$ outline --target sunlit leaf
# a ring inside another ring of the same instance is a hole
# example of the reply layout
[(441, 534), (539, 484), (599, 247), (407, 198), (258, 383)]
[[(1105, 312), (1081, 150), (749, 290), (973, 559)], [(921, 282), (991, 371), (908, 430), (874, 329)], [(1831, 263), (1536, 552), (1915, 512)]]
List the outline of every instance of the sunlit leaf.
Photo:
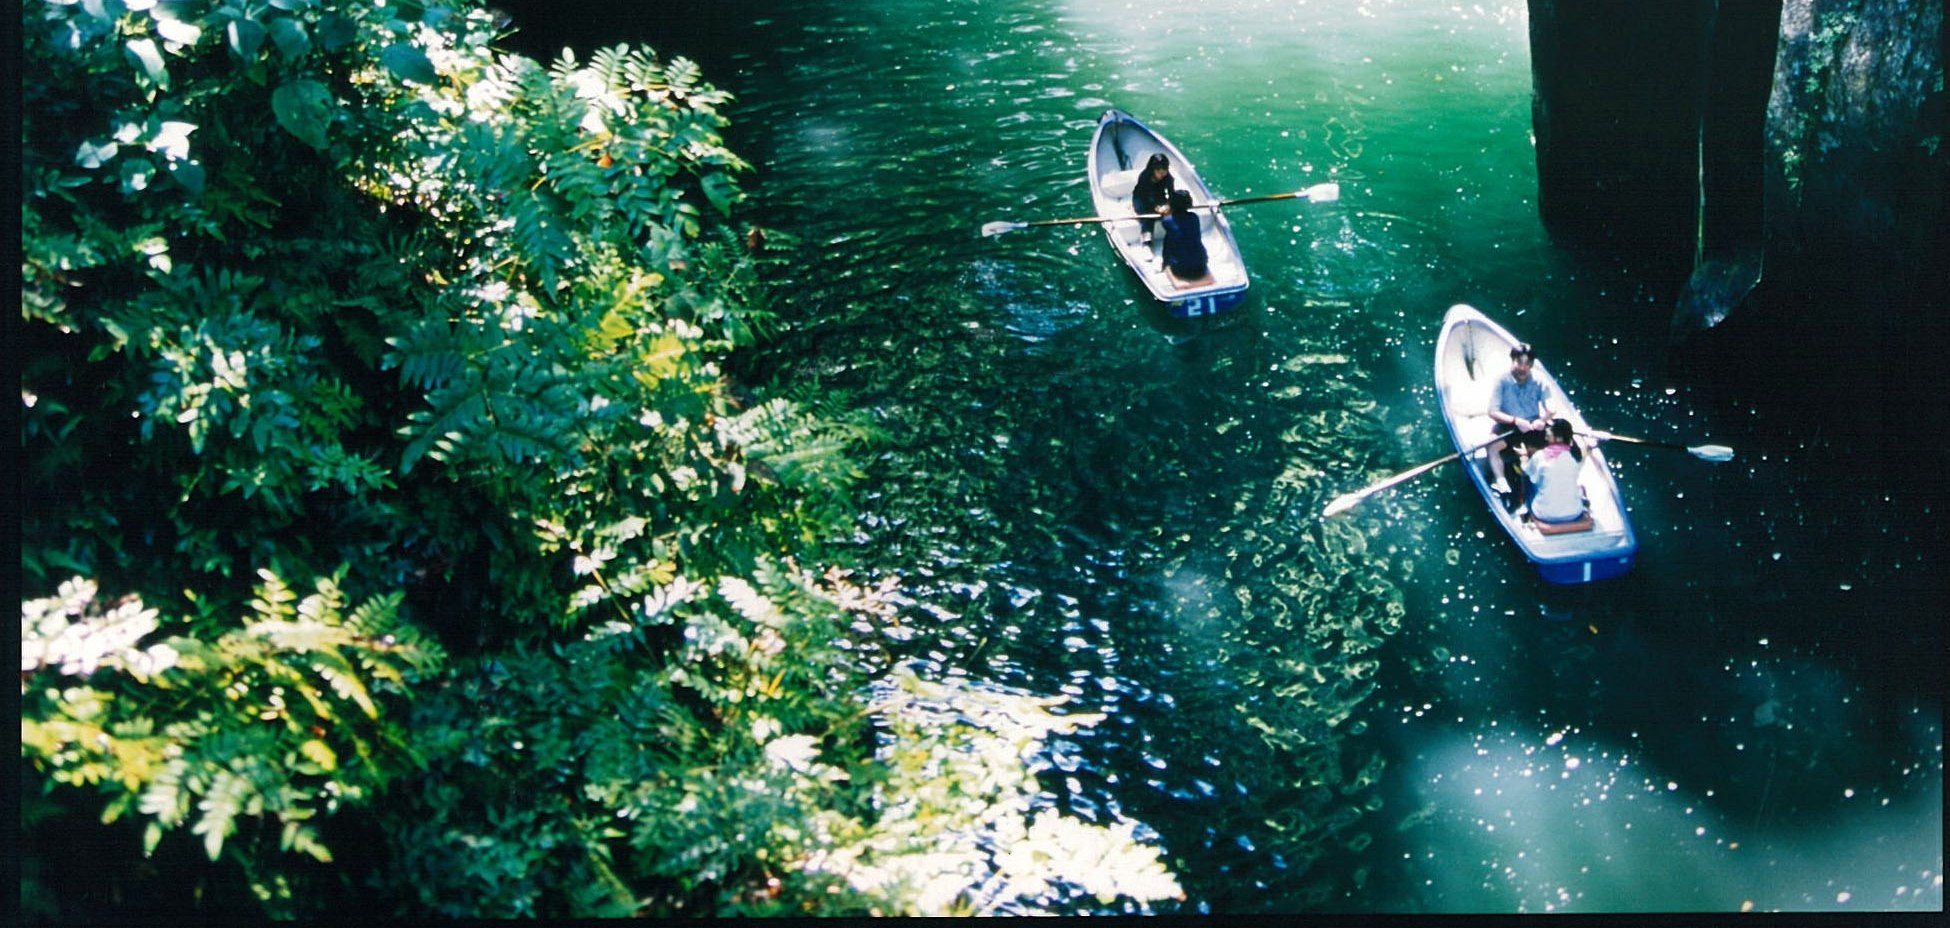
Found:
[(315, 739), (304, 741), (300, 748), (302, 755), (328, 772), (337, 769), (337, 757), (334, 751), (322, 741)]
[(119, 151), (119, 146), (114, 140), (98, 145), (84, 140), (80, 145), (75, 158), (76, 163), (83, 168), (96, 169), (113, 159)]
[(190, 134), (197, 130), (197, 124), (181, 121), (168, 120), (160, 122), (154, 134), (148, 143), (148, 149), (161, 153), (169, 159), (187, 159), (190, 154)]
[(152, 14), (158, 34), (169, 42), (185, 45), (193, 45), (201, 39), (202, 28), (193, 22), (179, 18), (171, 9), (171, 4), (157, 5)]
[(169, 87), (169, 75), (161, 53), (153, 39), (145, 38), (138, 38), (129, 41), (124, 48), (130, 59), (151, 82), (164, 89)]

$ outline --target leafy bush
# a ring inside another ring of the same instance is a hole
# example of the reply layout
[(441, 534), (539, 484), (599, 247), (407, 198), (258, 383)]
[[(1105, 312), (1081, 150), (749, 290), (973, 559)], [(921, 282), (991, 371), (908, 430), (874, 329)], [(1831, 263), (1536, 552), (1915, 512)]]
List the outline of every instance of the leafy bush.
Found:
[[(23, 666), (23, 765), (32, 819), (23, 896), (42, 918), (130, 913), (77, 899), (94, 876), (37, 856), (68, 812), (143, 823), (141, 841), (102, 863), (140, 897), (203, 913), (210, 878), (279, 916), (364, 909), (455, 916), (991, 910), (1059, 903), (1058, 884), (1145, 901), (1177, 890), (1131, 835), (1032, 812), (1034, 731), (969, 767), (970, 738), (915, 724), (870, 685), (891, 671), (875, 642), (898, 618), (891, 579), (856, 585), (825, 544), (849, 528), (850, 450), (873, 437), (854, 414), (734, 391), (724, 365), (771, 326), (756, 262), (728, 222), (746, 164), (722, 144), (724, 100), (689, 62), (622, 47), (545, 66), (495, 50), (496, 19), (478, 5), (298, 0), (31, 0), (23, 5)], [(1099, 833), (1128, 882), (1089, 875), (1105, 858), (1014, 857), (1007, 844)], [(181, 881), (136, 858), (177, 860), (183, 842), (220, 867)], [(972, 841), (981, 860), (902, 850)]]

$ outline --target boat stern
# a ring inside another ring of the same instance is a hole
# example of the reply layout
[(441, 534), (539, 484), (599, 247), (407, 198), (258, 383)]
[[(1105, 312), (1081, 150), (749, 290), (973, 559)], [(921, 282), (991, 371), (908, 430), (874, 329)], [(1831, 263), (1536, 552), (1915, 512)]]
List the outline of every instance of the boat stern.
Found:
[(1219, 315), (1237, 308), (1246, 301), (1247, 285), (1241, 285), (1234, 288), (1211, 289), (1182, 298), (1168, 301), (1167, 306), (1171, 315), (1177, 318), (1190, 319)]
[(1611, 579), (1621, 576), (1629, 572), (1635, 562), (1635, 550), (1629, 552), (1582, 560), (1559, 562), (1538, 562), (1537, 566), (1542, 577), (1547, 582), (1558, 585), (1575, 585)]

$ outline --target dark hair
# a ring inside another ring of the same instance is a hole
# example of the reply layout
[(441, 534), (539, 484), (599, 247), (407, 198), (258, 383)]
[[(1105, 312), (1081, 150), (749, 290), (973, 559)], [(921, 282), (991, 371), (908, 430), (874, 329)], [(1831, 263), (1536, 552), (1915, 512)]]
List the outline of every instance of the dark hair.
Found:
[(1193, 204), (1190, 193), (1181, 189), (1173, 189), (1170, 194), (1168, 202), (1173, 213), (1189, 211)]
[(1549, 425), (1549, 433), (1552, 440), (1566, 444), (1571, 443), (1574, 435), (1573, 425), (1563, 418), (1555, 418)]
[(1146, 165), (1145, 169), (1147, 172), (1161, 168), (1169, 170), (1169, 158), (1162, 151), (1151, 155)]
[(1520, 343), (1511, 348), (1510, 353), (1510, 359), (1515, 360), (1521, 357), (1534, 362), (1536, 358), (1536, 353), (1533, 347), (1526, 343)]

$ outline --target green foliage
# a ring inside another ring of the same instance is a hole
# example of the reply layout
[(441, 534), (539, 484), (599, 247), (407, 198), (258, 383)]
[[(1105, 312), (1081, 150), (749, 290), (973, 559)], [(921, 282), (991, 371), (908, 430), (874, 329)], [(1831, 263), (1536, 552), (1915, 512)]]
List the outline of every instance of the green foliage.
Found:
[[(368, 882), (388, 890), (373, 906), (454, 916), (997, 910), (1060, 901), (1050, 885), (1147, 900), (1175, 889), (1130, 839), (1030, 813), (1032, 732), (995, 753), (868, 699), (887, 664), (876, 642), (896, 616), (892, 580), (858, 586), (830, 562), (829, 540), (847, 533), (853, 451), (874, 437), (859, 414), (735, 391), (725, 365), (772, 325), (754, 257), (727, 225), (746, 165), (720, 138), (725, 101), (691, 62), (620, 47), (546, 67), (495, 50), (495, 17), (475, 4), (32, 1), (23, 5), (22, 401), (23, 763), (60, 811), (143, 824), (138, 854), (167, 853), (182, 832), (275, 916), (341, 908)], [(999, 848), (1020, 838), (1065, 844), (1088, 833), (1104, 853), (1005, 861)], [(895, 844), (970, 841), (987, 850), (939, 874)], [(26, 870), (52, 882), (71, 867), (35, 858)], [(1132, 881), (1091, 882), (1077, 868), (1109, 868)], [(959, 799), (901, 805), (908, 789)], [(60, 899), (38, 882), (22, 898)]]
[[(655, 595), (661, 621), (683, 623), (686, 632), (669, 662), (645, 663), (642, 627), (619, 622), (544, 652), (524, 650), (472, 666), (449, 687), (419, 703), (416, 727), (431, 759), (422, 787), (391, 829), (400, 866), (383, 877), (428, 912), (479, 917), (539, 916), (1018, 913), (1059, 906), (1073, 899), (1146, 902), (1183, 897), (1179, 885), (1131, 823), (1092, 825), (1048, 810), (1028, 765), (1051, 734), (1075, 732), (1099, 717), (1053, 715), (1060, 702), (992, 689), (932, 683), (887, 663), (875, 643), (898, 621), (895, 584), (860, 587), (838, 571), (817, 578), (793, 568), (764, 568), (752, 580), (724, 577), (713, 589), (678, 581)], [(884, 678), (862, 706), (852, 688), (865, 672)]]
[[(393, 832), (401, 868), (387, 877), (431, 912), (488, 917), (710, 912), (735, 903), (776, 879), (804, 855), (816, 828), (845, 824), (833, 809), (850, 807), (847, 795), (866, 719), (846, 688), (858, 667), (837, 645), (849, 607), (838, 576), (822, 581), (795, 570), (760, 570), (761, 589), (742, 579), (724, 578), (717, 591), (680, 581), (659, 592), (657, 621), (689, 628), (670, 661), (647, 661), (644, 627), (620, 621), (544, 650), (520, 649), (474, 665), (419, 704), (416, 726), (430, 755), (429, 772)], [(551, 869), (566, 877), (537, 881), (537, 874)], [(579, 886), (603, 891), (579, 898)]]
[(440, 650), (398, 619), (399, 596), (371, 599), (351, 609), (335, 578), (321, 578), (302, 599), (277, 574), (265, 569), (248, 617), (215, 639), (154, 633), (182, 627), (131, 596), (104, 611), (93, 583), (80, 577), (63, 583), (56, 596), (22, 603), (23, 753), (55, 783), (96, 788), (104, 797), (103, 822), (112, 822), (134, 808), (149, 818), (144, 851), (152, 850), (168, 831), (188, 825), (213, 861), (242, 827), (274, 829), (280, 848), (331, 861), (310, 820), (374, 793), (416, 761), (398, 722), (382, 713), (382, 704), (399, 700), (441, 662)]

